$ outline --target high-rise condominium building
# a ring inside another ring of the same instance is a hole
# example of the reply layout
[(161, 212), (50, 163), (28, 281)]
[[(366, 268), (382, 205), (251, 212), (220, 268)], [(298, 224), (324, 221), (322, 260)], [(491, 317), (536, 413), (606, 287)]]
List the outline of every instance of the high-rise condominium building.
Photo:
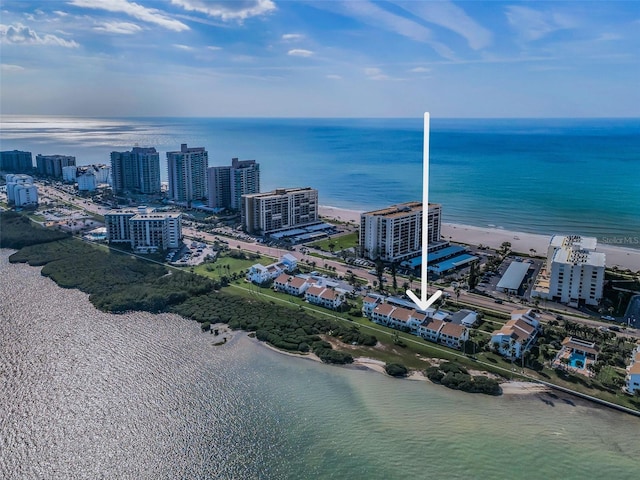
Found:
[(239, 160), (233, 157), (231, 166), (225, 166), (211, 167), (207, 169), (208, 193), (208, 206), (215, 208), (226, 208), (236, 210), (240, 210), (242, 204), (241, 195), (259, 193), (260, 189), (260, 171), (259, 164), (254, 160)]
[(160, 171), (159, 154), (154, 147), (134, 147), (131, 151), (119, 152), (111, 152), (111, 165), (112, 185), (115, 193), (134, 192), (144, 194), (156, 194), (161, 192)]
[[(378, 258), (386, 262), (394, 262), (412, 258), (422, 253), (422, 224), (423, 206), (422, 202), (409, 202), (361, 214), (359, 238), (360, 249), (362, 256), (374, 260)], [(428, 239), (430, 245), (440, 242), (441, 230), (441, 204), (430, 204), (428, 210)]]
[(147, 252), (159, 250), (174, 249), (180, 247), (182, 239), (181, 218), (181, 213), (155, 212), (145, 207), (140, 207), (136, 210), (112, 212), (105, 215), (105, 222), (107, 229), (107, 237), (110, 243), (129, 243), (134, 250)]
[(551, 239), (547, 252), (547, 258), (546, 265), (538, 275), (531, 296), (553, 300), (572, 305), (578, 305), (583, 302), (589, 305), (598, 305), (602, 299), (604, 282), (605, 262), (605, 253), (596, 251), (597, 239), (592, 237), (554, 235)]
[(0, 152), (0, 170), (5, 171), (19, 173), (31, 173), (33, 168), (32, 153), (24, 151), (12, 150), (14, 151), (6, 151)]
[(168, 179), (169, 181), (169, 197), (180, 202), (189, 202), (206, 198), (207, 194), (207, 180), (208, 152), (202, 147), (187, 148), (187, 144), (181, 144), (181, 151), (167, 152)]
[(318, 223), (318, 191), (309, 187), (302, 188), (278, 189), (270, 192), (242, 195), (242, 224), (245, 231), (252, 234), (265, 235), (302, 226)]
[(33, 179), (31, 176), (23, 174), (6, 174), (6, 186), (8, 203), (13, 204), (17, 207), (21, 207), (37, 205), (38, 201), (38, 189), (33, 183)]
[(36, 157), (36, 167), (38, 174), (45, 176), (57, 178), (63, 178), (63, 167), (76, 166), (76, 160), (75, 156), (57, 155), (44, 155), (38, 154)]

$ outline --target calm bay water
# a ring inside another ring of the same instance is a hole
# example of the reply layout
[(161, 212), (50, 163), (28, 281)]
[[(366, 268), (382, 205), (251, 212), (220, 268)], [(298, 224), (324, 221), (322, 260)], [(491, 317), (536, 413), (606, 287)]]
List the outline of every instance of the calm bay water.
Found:
[(272, 352), (241, 335), (225, 346), (213, 347), (210, 335), (200, 333), (197, 324), (172, 315), (131, 314), (111, 315), (96, 311), (81, 292), (59, 288), (32, 266), (8, 264), (9, 251), (1, 250), (0, 261), (0, 479), (134, 478), (139, 479), (280, 479), (527, 478), (603, 478), (627, 479), (637, 478), (637, 440), (640, 429), (640, 419), (571, 399), (529, 396), (490, 397), (460, 393), (427, 383), (391, 379), (368, 371), (322, 365)]
[[(433, 118), (432, 122), (430, 198), (443, 204), (445, 221), (480, 226), (497, 226), (512, 230), (544, 234), (567, 233), (596, 236), (602, 241), (640, 249), (640, 119), (523, 119), (519, 120), (443, 119)], [(284, 186), (311, 186), (319, 190), (321, 204), (358, 209), (370, 209), (421, 198), (422, 138), (422, 119), (223, 119), (189, 118), (115, 119), (2, 116), (2, 150), (23, 149), (35, 153), (76, 155), (79, 164), (108, 163), (110, 151), (129, 149), (135, 144), (155, 147), (161, 152), (162, 174), (166, 181), (166, 151), (179, 149), (181, 143), (207, 147), (211, 166), (229, 164), (232, 157), (257, 159), (261, 164), (263, 190)]]

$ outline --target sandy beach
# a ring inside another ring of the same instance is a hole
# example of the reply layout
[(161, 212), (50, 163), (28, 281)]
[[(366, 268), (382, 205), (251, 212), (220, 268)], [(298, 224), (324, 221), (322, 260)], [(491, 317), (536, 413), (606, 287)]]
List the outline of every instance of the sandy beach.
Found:
[[(483, 245), (498, 249), (503, 242), (510, 242), (512, 251), (528, 254), (535, 250), (535, 256), (545, 256), (550, 239), (550, 235), (544, 235), (520, 232), (515, 232), (497, 228), (481, 227), (447, 223), (442, 223), (442, 237), (453, 242), (474, 245)], [(614, 246), (598, 243), (597, 250), (606, 254), (606, 267), (616, 266), (622, 269), (630, 269), (634, 271), (640, 271), (640, 250)], [(352, 222), (359, 224), (361, 211), (338, 208), (331, 206), (319, 206), (319, 216), (344, 222)]]

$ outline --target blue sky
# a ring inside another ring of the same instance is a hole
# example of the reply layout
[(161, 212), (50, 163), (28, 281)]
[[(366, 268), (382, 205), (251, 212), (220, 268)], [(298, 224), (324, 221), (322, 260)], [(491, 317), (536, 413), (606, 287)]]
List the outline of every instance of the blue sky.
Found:
[(640, 3), (635, 1), (506, 2), (494, 1), (295, 1), (261, 0), (218, 1), (198, 0), (78, 0), (56, 1), (3, 0), (0, 20), (1, 70), (1, 106), (3, 114), (47, 114), (104, 116), (245, 116), (414, 117), (427, 110), (440, 117), (640, 117)]

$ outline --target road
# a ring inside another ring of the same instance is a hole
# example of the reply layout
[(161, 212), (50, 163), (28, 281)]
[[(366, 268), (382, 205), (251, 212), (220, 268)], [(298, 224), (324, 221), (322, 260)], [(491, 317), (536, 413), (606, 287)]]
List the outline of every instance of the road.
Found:
[[(188, 237), (200, 238), (207, 242), (213, 243), (217, 237), (223, 237), (229, 244), (232, 249), (238, 246), (244, 250), (278, 258), (287, 253), (294, 255), (299, 262), (315, 261), (318, 268), (323, 268), (325, 264), (335, 269), (335, 273), (340, 276), (346, 277), (352, 272), (358, 277), (365, 280), (371, 285), (378, 280), (376, 275), (369, 274), (367, 269), (354, 265), (345, 264), (339, 261), (321, 258), (303, 253), (298, 250), (291, 251), (254, 242), (249, 242), (239, 239), (199, 231), (190, 226), (183, 226), (183, 234)], [(69, 203), (92, 213), (103, 215), (112, 209), (95, 204), (87, 199), (79, 198), (57, 187), (44, 185), (37, 181), (41, 195)], [(504, 301), (500, 305), (490, 298), (460, 290), (459, 302), (491, 311), (508, 315), (516, 308), (530, 308), (526, 304)], [(575, 315), (567, 306), (557, 304), (557, 310), (562, 312), (562, 317), (573, 322), (594, 327), (607, 327), (611, 324), (595, 319), (590, 319)], [(616, 334), (640, 339), (640, 331), (635, 329), (621, 332)], [(542, 322), (554, 321), (557, 314), (543, 312), (540, 316)], [(449, 302), (453, 304), (456, 300), (453, 287), (443, 289), (451, 295)], [(429, 286), (428, 293), (432, 294), (438, 287)], [(398, 277), (398, 284), (401, 285), (406, 281), (404, 277)], [(412, 282), (411, 289), (418, 287), (420, 283)], [(390, 274), (383, 276), (391, 283)]]

